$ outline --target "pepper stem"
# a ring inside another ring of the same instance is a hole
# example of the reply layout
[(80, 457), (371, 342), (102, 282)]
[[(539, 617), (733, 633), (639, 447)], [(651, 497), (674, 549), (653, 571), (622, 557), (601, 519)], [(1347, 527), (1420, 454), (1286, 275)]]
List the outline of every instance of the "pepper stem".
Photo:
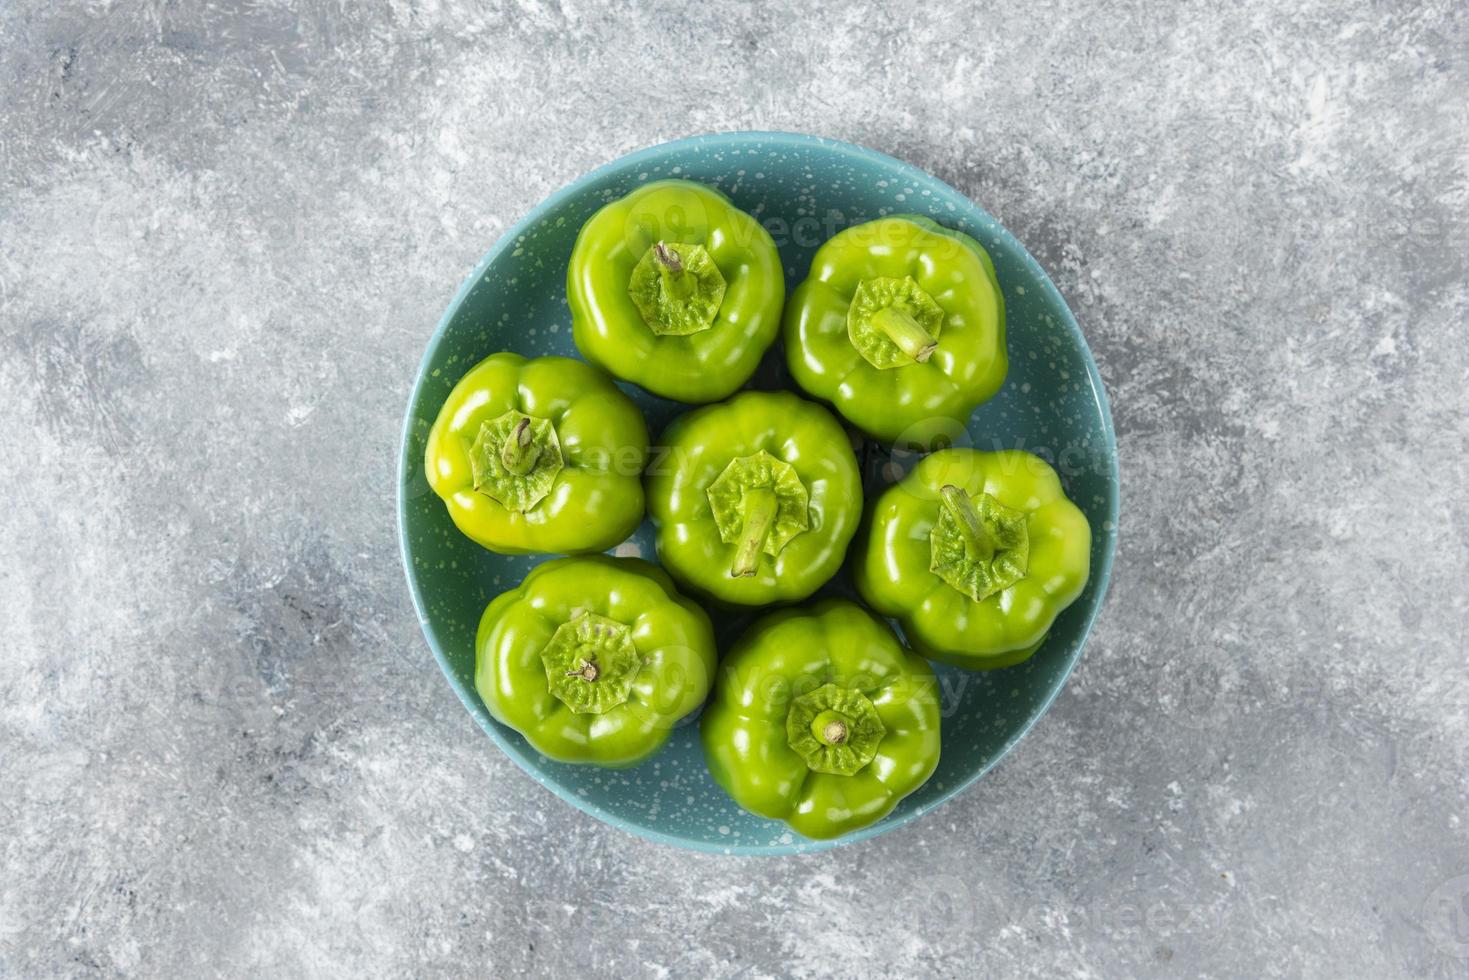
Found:
[(666, 243), (660, 240), (653, 245), (655, 258), (672, 274), (680, 274), (683, 270), (682, 263), (677, 253), (669, 248)]
[(826, 710), (818, 714), (813, 720), (811, 725), (812, 733), (819, 741), (828, 746), (835, 746), (844, 744), (850, 736), (850, 729), (848, 720), (845, 716), (835, 710)]
[(507, 437), (501, 452), (501, 460), (507, 470), (514, 475), (524, 475), (533, 468), (541, 452), (534, 443), (531, 429), (532, 419), (525, 416)]
[(943, 504), (955, 521), (965, 542), (966, 548), (974, 557), (987, 562), (993, 558), (996, 548), (994, 536), (981, 519), (969, 495), (959, 487), (945, 484), (940, 491)]
[(773, 490), (766, 487), (746, 490), (742, 496), (741, 507), (743, 521), (740, 541), (731, 570), (731, 577), (749, 577), (755, 574), (760, 555), (778, 510), (778, 500)]
[(915, 362), (924, 363), (932, 356), (937, 346), (937, 341), (915, 318), (901, 308), (888, 306), (872, 314), (871, 325), (879, 330)]
[(581, 667), (577, 669), (565, 672), (565, 676), (577, 676), (588, 682), (592, 682), (596, 681), (600, 673), (599, 668), (594, 659), (590, 659), (584, 661)]
[(693, 276), (686, 276), (683, 263), (678, 254), (664, 242), (660, 240), (653, 245), (653, 254), (658, 267), (665, 295), (682, 300), (689, 299), (697, 285)]

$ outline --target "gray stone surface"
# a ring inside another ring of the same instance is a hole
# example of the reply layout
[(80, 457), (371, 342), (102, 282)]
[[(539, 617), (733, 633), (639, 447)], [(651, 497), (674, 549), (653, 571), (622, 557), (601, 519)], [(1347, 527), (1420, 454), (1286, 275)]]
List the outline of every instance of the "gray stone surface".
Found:
[[(1469, 597), (1469, 7), (1457, 2), (1038, 5), (534, 2), (194, 3), (0, 3), (0, 577), (0, 975), (617, 976), (1462, 977), (1469, 973)], [(773, 127), (847, 138), (902, 157), (951, 182), (1002, 218), (1048, 267), (1077, 312), (1114, 399), (1125, 499), (1116, 579), (1085, 659), (1052, 712), (990, 778), (919, 823), (857, 847), (791, 860), (712, 859), (631, 839), (558, 802), (503, 758), (455, 701), (419, 635), (395, 552), (392, 472), (401, 413), (427, 334), (463, 276), (505, 227), (559, 185), (620, 153), (687, 133)]]

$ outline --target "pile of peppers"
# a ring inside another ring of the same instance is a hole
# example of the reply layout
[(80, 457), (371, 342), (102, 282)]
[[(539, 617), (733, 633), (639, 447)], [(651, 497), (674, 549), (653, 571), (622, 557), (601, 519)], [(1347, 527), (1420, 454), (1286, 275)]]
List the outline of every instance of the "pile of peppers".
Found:
[[(760, 223), (713, 188), (681, 179), (646, 183), (594, 213), (579, 232), (566, 272), (577, 359), (495, 352), (469, 370), (448, 395), (427, 439), (426, 476), (460, 532), (493, 552), (561, 554), (488, 603), (475, 638), (475, 687), (492, 716), (550, 759), (612, 767), (636, 766), (660, 750), (677, 724), (703, 709), (699, 731), (713, 781), (744, 808), (817, 840), (838, 837), (879, 821), (934, 774), (941, 752), (942, 710), (932, 661), (981, 671), (1020, 664), (1040, 650), (1057, 615), (1080, 595), (1089, 575), (1091, 529), (1050, 466), (1031, 453), (950, 448), (975, 408), (1000, 390), (1007, 372), (1004, 297), (994, 264), (978, 240), (919, 215), (890, 216), (844, 229), (818, 249), (806, 279), (787, 297), (778, 248)], [(926, 454), (910, 472), (865, 504), (857, 453), (874, 444)], [(651, 452), (645, 418), (616, 380), (695, 407), (673, 421)], [(778, 336), (797, 392), (742, 390)], [(768, 610), (720, 655), (707, 610)], [(655, 526), (658, 563), (605, 555), (635, 531), (647, 514)], [(836, 596), (799, 604), (835, 584), (851, 548), (854, 590), (866, 605)]]

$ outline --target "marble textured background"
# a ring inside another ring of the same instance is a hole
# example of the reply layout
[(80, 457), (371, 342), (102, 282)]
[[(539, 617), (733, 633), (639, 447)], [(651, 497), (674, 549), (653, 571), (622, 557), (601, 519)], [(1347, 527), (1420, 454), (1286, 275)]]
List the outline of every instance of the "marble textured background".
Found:
[[(698, 976), (1463, 977), (1469, 970), (1469, 393), (1469, 7), (1459, 3), (1059, 3), (1017, 5), (685, 2), (80, 3), (0, 3), (0, 496), (0, 975)], [(919, 823), (861, 846), (790, 860), (717, 859), (669, 850), (604, 827), (537, 788), (472, 727), (419, 636), (395, 550), (392, 470), (402, 408), (427, 335), (461, 279), (505, 227), (559, 185), (623, 152), (689, 133), (738, 128), (794, 129), (860, 142), (925, 167), (985, 205), (1030, 246), (1074, 306), (1114, 400), (1125, 487), (1117, 576), (1086, 657), (1051, 713), (989, 779)]]

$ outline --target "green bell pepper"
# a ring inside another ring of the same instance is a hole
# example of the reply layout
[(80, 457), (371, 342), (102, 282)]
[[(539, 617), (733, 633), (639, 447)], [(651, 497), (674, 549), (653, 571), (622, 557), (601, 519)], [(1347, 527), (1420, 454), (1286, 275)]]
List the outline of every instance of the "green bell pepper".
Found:
[(470, 370), (451, 391), (430, 431), (424, 456), (428, 483), (445, 504), (457, 528), (484, 547), (503, 554), (601, 551), (624, 541), (641, 521), (645, 507), (640, 479), (647, 452), (647, 429), (639, 409), (605, 375), (583, 362), (552, 356), (531, 360), (506, 351), (489, 356)]
[(885, 218), (848, 228), (824, 243), (814, 256), (808, 278), (795, 290), (785, 308), (783, 332), (788, 366), (797, 383), (812, 396), (832, 404), (849, 422), (883, 442), (924, 450), (955, 442), (973, 409), (996, 393), (1007, 375), (1004, 302), (990, 257), (975, 239), (915, 214)]
[(780, 256), (766, 229), (714, 189), (683, 179), (649, 183), (600, 209), (581, 229), (570, 259), (566, 288), (576, 346), (589, 361), (662, 397), (693, 403), (713, 402), (729, 396), (747, 381), (778, 333), (785, 288)]
[(680, 596), (666, 574), (646, 560), (600, 556), (555, 559), (537, 566), (518, 587), (496, 597), (485, 610), (476, 635), (475, 687), (493, 718), (521, 733), (535, 750), (556, 761), (618, 767), (635, 765), (661, 748), (678, 722), (703, 704), (712, 683), (716, 660), (715, 643), (709, 618), (696, 604)]
[(657, 550), (662, 563), (681, 585), (700, 595), (735, 605), (760, 605), (804, 599), (837, 573), (861, 516), (860, 476), (850, 441), (839, 423), (826, 410), (791, 393), (746, 391), (723, 403), (695, 410), (675, 420), (663, 434), (665, 453), (652, 459), (646, 486), (650, 514), (657, 528)]
[(1044, 460), (1023, 451), (986, 452), (953, 448), (927, 456), (904, 478), (877, 498), (863, 541), (859, 542), (854, 574), (859, 593), (876, 611), (899, 620), (910, 643), (927, 657), (970, 669), (1004, 667), (1027, 660), (1041, 644), (1058, 614), (1079, 596), (1089, 576), (1091, 529), (1082, 511), (1066, 497), (1057, 474)]
[(809, 608), (784, 610), (762, 618), (743, 635), (722, 662), (714, 696), (700, 723), (707, 765), (716, 782), (742, 807), (760, 816), (783, 820), (804, 836), (823, 840), (844, 835), (881, 819), (933, 774), (940, 756), (940, 702), (936, 676), (925, 660), (903, 647), (889, 626), (850, 601), (830, 598)]

